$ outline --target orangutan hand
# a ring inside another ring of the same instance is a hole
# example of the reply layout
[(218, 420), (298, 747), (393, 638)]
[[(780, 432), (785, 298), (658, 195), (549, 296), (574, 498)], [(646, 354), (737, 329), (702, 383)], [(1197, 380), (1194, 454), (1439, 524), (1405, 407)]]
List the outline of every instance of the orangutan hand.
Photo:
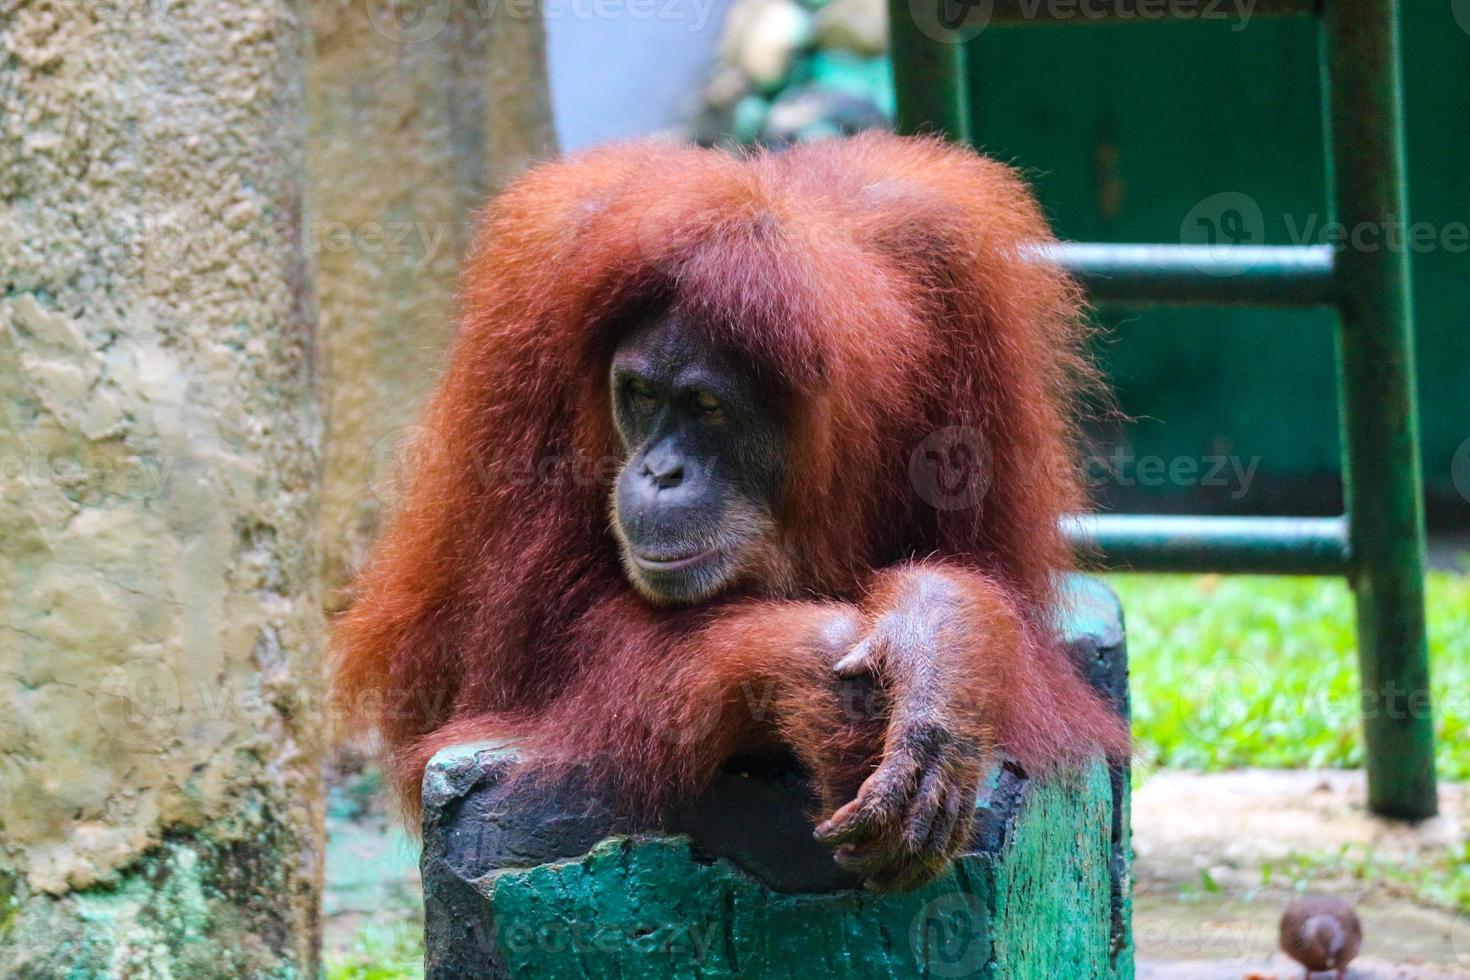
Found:
[(869, 673), (888, 693), (890, 708), (881, 761), (853, 798), (815, 828), (816, 839), (835, 848), (837, 864), (862, 877), (871, 890), (908, 890), (932, 881), (969, 842), (975, 802), (989, 740), (981, 709), (983, 701), (972, 682), (976, 605), (963, 579), (923, 567), (892, 571), (871, 599), (873, 620), (867, 633), (833, 668), (843, 678)]

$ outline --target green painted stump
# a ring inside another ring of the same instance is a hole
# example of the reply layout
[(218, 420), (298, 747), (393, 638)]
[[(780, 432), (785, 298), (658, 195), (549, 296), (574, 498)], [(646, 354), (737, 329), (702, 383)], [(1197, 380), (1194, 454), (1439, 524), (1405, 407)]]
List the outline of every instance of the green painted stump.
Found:
[[(875, 895), (858, 888), (811, 838), (806, 789), (798, 773), (777, 761), (731, 765), (704, 794), (655, 830), (628, 826), (607, 804), (576, 788), (512, 796), (500, 787), (516, 753), (498, 744), (456, 746), (435, 756), (425, 773), (424, 870), (427, 978), (845, 977), (1122, 978), (1132, 978), (1126, 769), (1100, 763), (1043, 781), (1031, 780), (1012, 762), (997, 766), (977, 799), (974, 848), (933, 884), (910, 894)], [(1120, 609), (1107, 588), (1080, 576), (1069, 582), (1068, 646), (1090, 679), (1126, 712), (1126, 665)]]

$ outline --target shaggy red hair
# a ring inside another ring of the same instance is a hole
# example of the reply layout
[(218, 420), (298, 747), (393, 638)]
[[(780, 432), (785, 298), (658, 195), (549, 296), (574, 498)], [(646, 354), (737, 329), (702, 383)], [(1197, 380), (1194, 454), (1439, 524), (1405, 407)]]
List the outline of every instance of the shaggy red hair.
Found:
[[(493, 736), (518, 737), (540, 756), (592, 762), (635, 800), (658, 802), (699, 788), (719, 753), (649, 733), (649, 711), (683, 712), (681, 724), (698, 724), (690, 683), (713, 644), (702, 632), (714, 614), (756, 600), (734, 595), (692, 608), (656, 608), (639, 599), (625, 579), (608, 525), (609, 481), (584, 475), (620, 453), (609, 415), (608, 360), (621, 331), (652, 308), (673, 309), (708, 325), (778, 384), (792, 439), (790, 484), (777, 509), (800, 597), (860, 601), (876, 570), (910, 559), (937, 559), (983, 572), (1010, 594), (1035, 636), (1035, 677), (1006, 679), (1015, 708), (996, 724), (999, 747), (1035, 764), (1118, 739), (1115, 723), (1049, 642), (1057, 573), (1071, 563), (1057, 520), (1083, 503), (1073, 444), (1073, 400), (1085, 369), (1077, 289), (1065, 275), (1026, 254), (1052, 237), (1038, 205), (1014, 170), (949, 143), (876, 134), (747, 156), (654, 143), (615, 146), (536, 167), (491, 202), (462, 278), (462, 313), (448, 370), (427, 410), (412, 480), (360, 581), (355, 603), (335, 628), (337, 695), (381, 732), (393, 754), (395, 784), (413, 807), (426, 759), (445, 744)], [(949, 510), (926, 505), (909, 476), (910, 453), (930, 433), (962, 426), (984, 447), (993, 479), (978, 506)]]

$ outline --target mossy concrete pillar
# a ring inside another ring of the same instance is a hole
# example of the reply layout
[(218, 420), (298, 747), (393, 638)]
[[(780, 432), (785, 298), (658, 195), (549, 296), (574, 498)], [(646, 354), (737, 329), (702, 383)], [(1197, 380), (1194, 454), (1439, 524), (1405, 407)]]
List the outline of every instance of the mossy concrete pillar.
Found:
[[(384, 506), (391, 507), (403, 468), (414, 464), (395, 455), (436, 377), (456, 318), (455, 286), (460, 261), (469, 245), (474, 215), (489, 195), (527, 166), (554, 151), (540, 6), (529, 0), (489, 3), (455, 0), (398, 3), (393, 0), (313, 0), (309, 103), (310, 123), (307, 240), (315, 258), (325, 372), (326, 439), (324, 460), (323, 557), (328, 589), (344, 584), (370, 544)], [(328, 593), (333, 609), (345, 600), (337, 593)]]
[[(573, 788), (512, 796), (502, 787), (515, 752), (489, 744), (456, 747), (438, 754), (425, 772), (424, 874), (428, 980), (479, 978), (724, 977), (979, 977), (1003, 980), (1133, 977), (1128, 832), (1128, 773), (1101, 764), (1035, 781), (1011, 763), (997, 765), (976, 802), (974, 847), (933, 884), (910, 894), (873, 895), (864, 891), (811, 838), (806, 786), (788, 767), (769, 763), (728, 766), (704, 795), (657, 828), (631, 826), (601, 802)], [(1117, 601), (1097, 582), (1079, 578), (1070, 583), (1069, 648), (1091, 680), (1126, 711), (1126, 660)]]
[(305, 7), (295, 0), (173, 0), (167, 3), (18, 0), (0, 14), (0, 593), (0, 976), (13, 977), (316, 977), (318, 968), (321, 813), (318, 684), (321, 623), (313, 547), (320, 428), (315, 399), (314, 319), (301, 213), (306, 158)]

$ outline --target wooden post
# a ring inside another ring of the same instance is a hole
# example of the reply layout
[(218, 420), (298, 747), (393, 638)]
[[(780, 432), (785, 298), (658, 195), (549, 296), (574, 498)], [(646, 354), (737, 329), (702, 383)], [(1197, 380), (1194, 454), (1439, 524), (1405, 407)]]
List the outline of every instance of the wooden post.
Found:
[[(747, 976), (778, 977), (1001, 976), (1016, 980), (1064, 977), (1132, 978), (1132, 956), (1126, 770), (1101, 764), (1039, 782), (1009, 764), (996, 767), (977, 801), (974, 849), (936, 882), (911, 894), (875, 895), (862, 891), (811, 838), (805, 786), (789, 769), (774, 765), (731, 767), (698, 799), (653, 833), (640, 833), (578, 787), (510, 798), (501, 783), (516, 754), (500, 745), (466, 745), (439, 753), (426, 771), (423, 869), (426, 903), (427, 977), (431, 980), (515, 977)], [(1073, 581), (1068, 635), (1075, 659), (1121, 709), (1126, 705), (1126, 664), (1119, 609), (1110, 592), (1092, 580)]]

